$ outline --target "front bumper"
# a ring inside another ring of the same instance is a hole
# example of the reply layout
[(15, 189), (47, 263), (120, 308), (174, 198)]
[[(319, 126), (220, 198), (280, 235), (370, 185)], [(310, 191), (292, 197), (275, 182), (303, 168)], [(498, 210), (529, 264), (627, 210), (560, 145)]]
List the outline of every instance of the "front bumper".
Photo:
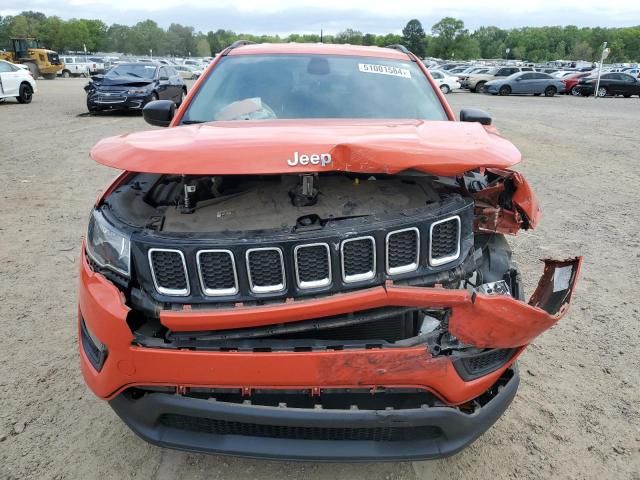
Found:
[(146, 94), (142, 95), (138, 94), (112, 94), (109, 92), (95, 92), (88, 94), (87, 105), (99, 110), (141, 110), (150, 100), (150, 94)]
[(520, 381), (516, 368), (507, 382), (491, 400), (471, 413), (450, 407), (430, 407), (401, 410), (327, 410), (254, 406), (205, 400), (164, 393), (153, 393), (136, 400), (125, 392), (112, 399), (110, 405), (128, 426), (143, 439), (155, 445), (182, 450), (258, 458), (325, 461), (387, 461), (432, 459), (453, 455), (467, 446), (489, 429), (507, 408), (515, 396)]
[[(121, 292), (103, 276), (90, 268), (83, 248), (81, 255), (79, 298), (79, 332), (82, 339), (82, 322), (106, 349), (98, 372), (80, 343), (81, 367), (85, 381), (97, 396), (109, 400), (116, 411), (139, 435), (153, 443), (183, 449), (272, 458), (377, 460), (431, 458), (453, 454), (482, 434), (508, 406), (517, 388), (517, 377), (487, 404), (469, 416), (452, 407), (474, 401), (492, 389), (531, 340), (557, 322), (567, 309), (580, 268), (581, 258), (559, 261), (547, 261), (544, 274), (529, 304), (504, 296), (481, 295), (464, 290), (387, 285), (330, 297), (254, 307), (242, 306), (209, 310), (164, 310), (159, 320), (172, 331), (214, 330), (292, 322), (383, 306), (416, 306), (424, 308), (450, 308), (449, 331), (463, 342), (485, 348), (517, 348), (516, 354), (498, 369), (472, 380), (462, 378), (449, 355), (432, 355), (425, 344), (389, 348), (266, 352), (244, 351), (171, 350), (136, 345), (127, 321), (130, 311)], [(247, 394), (262, 390), (307, 390), (317, 392), (333, 389), (380, 389), (407, 388), (432, 393), (445, 407), (396, 411), (322, 412), (221, 404), (177, 395), (151, 394), (135, 401), (126, 395), (130, 388), (137, 387), (169, 387), (179, 392), (195, 388), (238, 389)], [(276, 441), (237, 435), (222, 435), (173, 428), (157, 423), (162, 414), (175, 414), (207, 419), (287, 427), (346, 425), (374, 428), (397, 425), (434, 427), (440, 433), (432, 437), (400, 442), (358, 441), (342, 443), (281, 438)]]

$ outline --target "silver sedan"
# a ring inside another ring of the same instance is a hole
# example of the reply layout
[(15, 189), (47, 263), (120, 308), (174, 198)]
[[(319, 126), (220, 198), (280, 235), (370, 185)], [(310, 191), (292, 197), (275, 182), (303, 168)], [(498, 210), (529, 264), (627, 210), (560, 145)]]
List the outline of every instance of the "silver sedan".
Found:
[(525, 71), (516, 73), (508, 77), (490, 81), (485, 84), (484, 92), (496, 95), (525, 94), (532, 94), (538, 96), (542, 94), (546, 96), (551, 97), (558, 93), (562, 93), (566, 87), (560, 79), (555, 78), (548, 74), (539, 72), (529, 72)]

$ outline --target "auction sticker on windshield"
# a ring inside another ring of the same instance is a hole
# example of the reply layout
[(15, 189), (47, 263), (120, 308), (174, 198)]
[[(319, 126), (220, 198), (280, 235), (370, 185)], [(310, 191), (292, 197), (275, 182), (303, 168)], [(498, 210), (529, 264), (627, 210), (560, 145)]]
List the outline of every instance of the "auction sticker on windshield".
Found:
[(373, 73), (396, 76), (407, 78), (411, 78), (411, 74), (410, 70), (402, 68), (384, 65), (358, 63), (359, 71), (366, 73)]

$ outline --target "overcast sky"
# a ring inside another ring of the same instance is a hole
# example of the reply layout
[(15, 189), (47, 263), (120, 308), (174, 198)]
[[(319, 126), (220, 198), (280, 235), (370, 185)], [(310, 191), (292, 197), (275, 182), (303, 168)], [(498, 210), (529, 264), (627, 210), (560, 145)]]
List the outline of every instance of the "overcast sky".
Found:
[(439, 2), (431, 0), (265, 0), (252, 2), (247, 0), (23, 0), (0, 0), (0, 15), (14, 15), (23, 10), (34, 10), (65, 18), (99, 18), (108, 23), (132, 24), (150, 17), (164, 28), (173, 22), (192, 26), (204, 32), (221, 28), (240, 32), (262, 34), (278, 34), (318, 32), (322, 27), (326, 33), (334, 33), (349, 28), (372, 33), (399, 32), (410, 18), (418, 18), (428, 32), (433, 23), (446, 15), (463, 19), (467, 28), (474, 29), (483, 25), (495, 25), (504, 28), (526, 26), (555, 25), (602, 26), (631, 26), (640, 24), (640, 0), (556, 0), (496, 1), (454, 0)]

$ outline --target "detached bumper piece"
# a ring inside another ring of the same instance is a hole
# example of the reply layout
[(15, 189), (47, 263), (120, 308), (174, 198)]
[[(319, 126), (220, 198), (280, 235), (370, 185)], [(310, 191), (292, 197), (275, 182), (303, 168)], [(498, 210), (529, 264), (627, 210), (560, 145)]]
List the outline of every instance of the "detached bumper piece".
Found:
[(259, 458), (326, 461), (385, 461), (431, 459), (450, 456), (466, 447), (482, 434), (501, 416), (515, 396), (519, 381), (517, 370), (509, 369), (500, 378), (496, 384), (479, 398), (459, 407), (423, 405), (404, 409), (361, 410), (354, 406), (350, 409), (302, 408), (291, 407), (284, 404), (269, 406), (219, 401), (215, 398), (203, 398), (151, 391), (143, 393), (138, 389), (127, 390), (110, 401), (111, 406), (129, 427), (146, 441), (161, 446), (182, 450)]

